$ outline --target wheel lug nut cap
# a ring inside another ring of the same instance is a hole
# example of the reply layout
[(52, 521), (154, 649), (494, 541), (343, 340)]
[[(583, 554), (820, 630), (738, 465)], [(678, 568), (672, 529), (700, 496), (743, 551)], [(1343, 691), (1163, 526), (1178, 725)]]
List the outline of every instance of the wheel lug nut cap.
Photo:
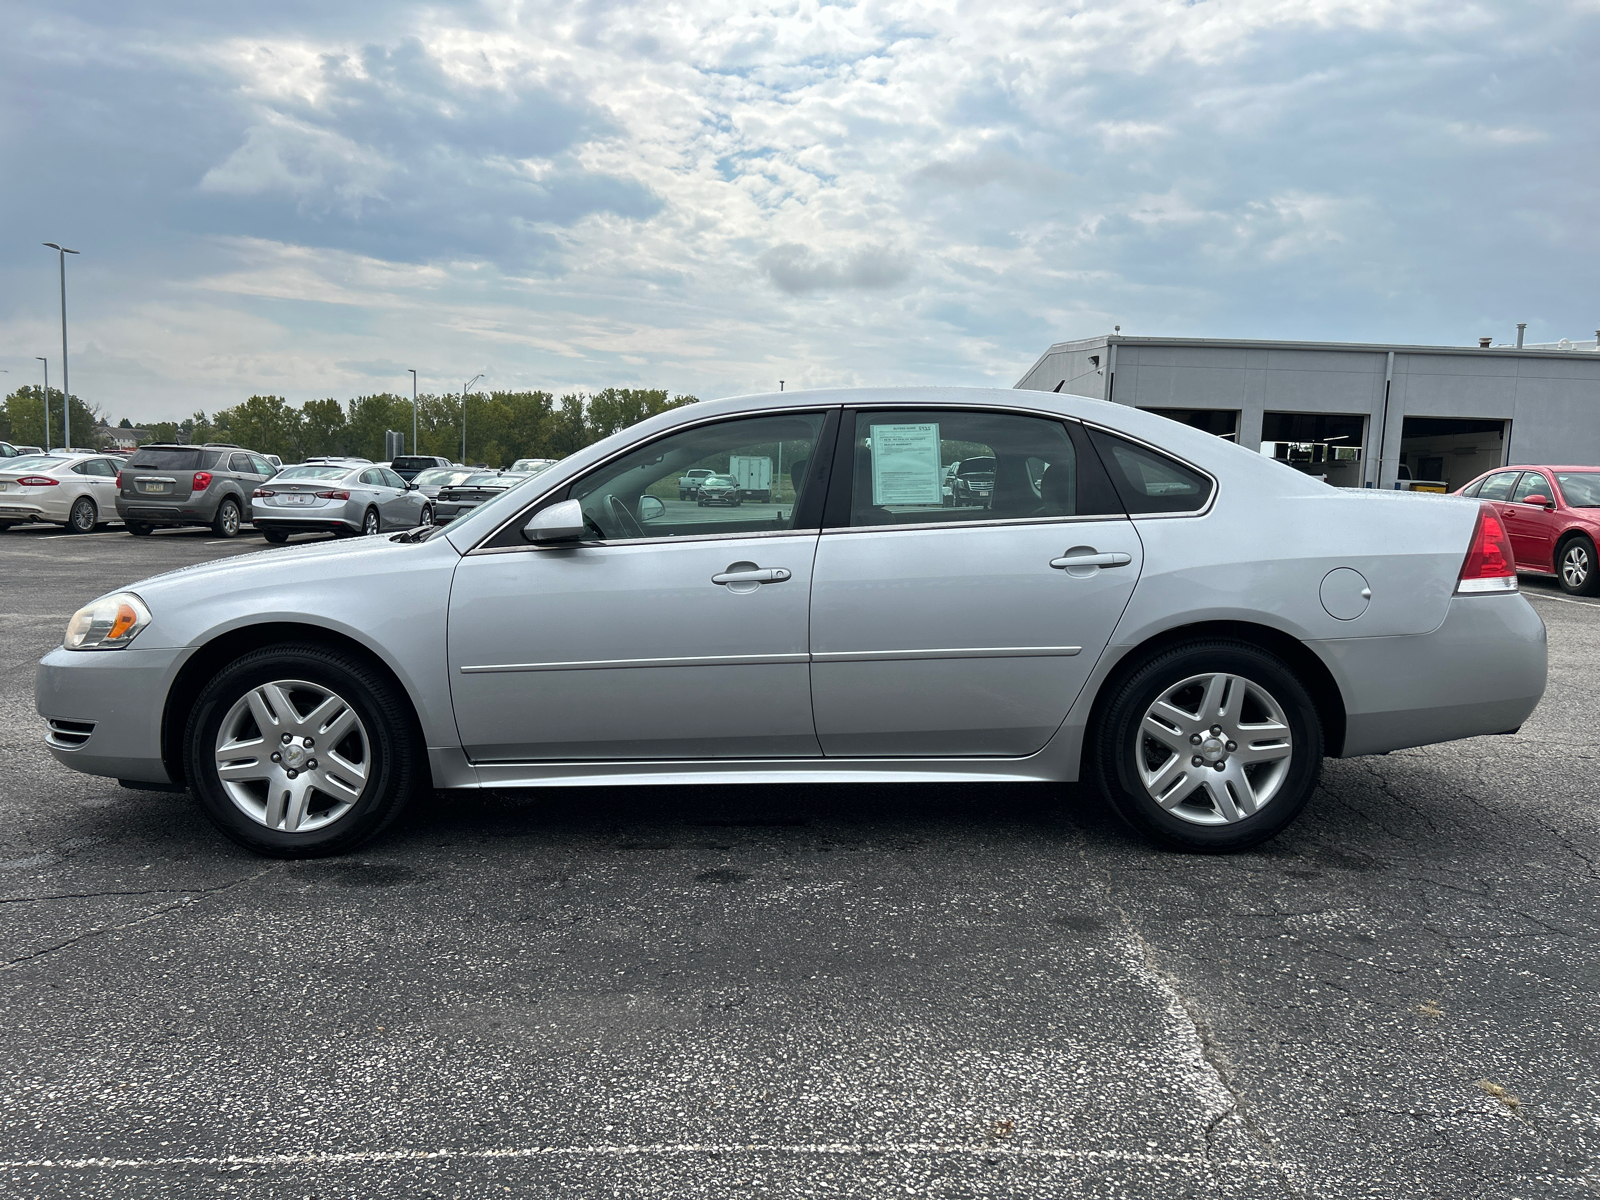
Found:
[(1197, 755), (1192, 758), (1192, 765), (1196, 767), (1202, 766), (1204, 759), (1200, 756)]
[(291, 737), (288, 733), (284, 733), (281, 737), (281, 742), (287, 745), (291, 741)]
[(297, 776), (298, 772), (294, 769), (290, 768), (287, 772), (288, 778), (293, 779)]
[(1220, 760), (1213, 764), (1214, 769), (1220, 772), (1226, 770), (1226, 760)]
[(304, 746), (309, 749), (313, 747), (314, 743), (313, 738), (307, 737), (303, 739)]
[(1223, 732), (1219, 725), (1214, 725), (1211, 729), (1211, 733), (1215, 735), (1219, 735)]
[(317, 767), (317, 761), (313, 758), (306, 763), (306, 770), (315, 770)]
[(1202, 738), (1200, 734), (1195, 734), (1190, 737), (1191, 744), (1198, 746), (1202, 743)]
[(1226, 743), (1226, 750), (1231, 753), (1237, 751), (1237, 744), (1231, 740)]
[(281, 754), (275, 752), (270, 755), (272, 761), (276, 763), (281, 761)]

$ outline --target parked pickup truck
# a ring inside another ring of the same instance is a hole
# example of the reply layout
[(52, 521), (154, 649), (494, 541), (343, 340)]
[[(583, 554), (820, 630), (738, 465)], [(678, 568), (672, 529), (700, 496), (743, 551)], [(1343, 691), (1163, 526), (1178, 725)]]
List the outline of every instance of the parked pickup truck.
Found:
[(679, 480), (678, 488), (680, 501), (697, 497), (700, 486), (715, 474), (711, 469), (690, 469)]

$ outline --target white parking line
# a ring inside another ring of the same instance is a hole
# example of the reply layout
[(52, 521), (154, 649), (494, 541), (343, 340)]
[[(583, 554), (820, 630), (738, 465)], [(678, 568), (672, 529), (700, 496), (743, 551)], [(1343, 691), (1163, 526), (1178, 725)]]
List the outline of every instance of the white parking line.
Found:
[[(1198, 1154), (1012, 1146), (1000, 1144), (957, 1145), (933, 1143), (693, 1144), (583, 1145), (471, 1149), (449, 1148), (204, 1157), (101, 1158), (0, 1160), (0, 1170), (197, 1168), (325, 1166), (419, 1161), (708, 1156), (916, 1156), (1053, 1161), (1110, 1162), (1167, 1165), (1221, 1165)], [(1262, 1165), (1242, 1160), (1231, 1160), (1227, 1165), (1242, 1167)]]
[(1549, 595), (1544, 593), (1528, 591), (1524, 589), (1522, 594), (1531, 598), (1572, 604), (1585, 607), (1600, 607), (1600, 603), (1574, 599), (1561, 596)]

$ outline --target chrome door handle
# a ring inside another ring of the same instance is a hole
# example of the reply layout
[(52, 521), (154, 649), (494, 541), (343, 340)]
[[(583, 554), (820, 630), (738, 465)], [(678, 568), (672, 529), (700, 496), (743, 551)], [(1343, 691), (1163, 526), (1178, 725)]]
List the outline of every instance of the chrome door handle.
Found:
[(774, 568), (770, 569), (751, 569), (726, 572), (712, 576), (711, 582), (719, 585), (780, 583), (791, 579), (791, 573), (788, 569)]
[(1052, 568), (1065, 570), (1081, 567), (1111, 567), (1127, 565), (1132, 562), (1131, 554), (1120, 552), (1107, 552), (1105, 553), (1093, 553), (1065, 556), (1050, 560), (1049, 564)]

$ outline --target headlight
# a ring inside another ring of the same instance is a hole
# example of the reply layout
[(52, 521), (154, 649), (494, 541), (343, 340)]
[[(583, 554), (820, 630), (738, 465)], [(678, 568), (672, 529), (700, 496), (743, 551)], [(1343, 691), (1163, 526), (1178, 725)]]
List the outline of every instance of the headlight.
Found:
[(151, 614), (140, 598), (131, 592), (122, 592), (101, 598), (78, 610), (71, 618), (64, 641), (64, 648), (71, 650), (107, 650), (124, 648), (151, 621)]

